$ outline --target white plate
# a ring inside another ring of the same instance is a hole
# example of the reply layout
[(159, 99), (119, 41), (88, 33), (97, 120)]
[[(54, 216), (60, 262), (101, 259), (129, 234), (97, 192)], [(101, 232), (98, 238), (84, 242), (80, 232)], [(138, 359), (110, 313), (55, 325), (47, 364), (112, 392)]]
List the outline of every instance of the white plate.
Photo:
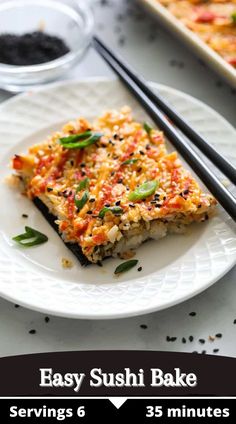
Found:
[(236, 69), (225, 61), (225, 60), (210, 47), (196, 34), (189, 29), (166, 8), (156, 0), (141, 0), (151, 11), (153, 13), (176, 35), (180, 37), (187, 45), (204, 59), (205, 59), (207, 63), (233, 86), (236, 87)]
[[(2, 182), (0, 188), (1, 207), (0, 212), (0, 296), (30, 308), (49, 313), (68, 317), (93, 319), (123, 317), (145, 313), (165, 308), (182, 301), (200, 292), (212, 284), (230, 269), (236, 261), (236, 243), (231, 220), (219, 207), (219, 215), (204, 224), (194, 226), (184, 235), (169, 236), (159, 242), (149, 241), (137, 250), (137, 256), (143, 269), (140, 273), (135, 268), (118, 278), (112, 273), (120, 260), (116, 259), (105, 260), (103, 269), (93, 265), (83, 269), (31, 202)], [(0, 167), (3, 178), (12, 172), (7, 166), (12, 155), (26, 150), (28, 146), (41, 140), (53, 130), (61, 127), (64, 122), (80, 115), (92, 118), (101, 113), (104, 109), (117, 108), (128, 103), (134, 110), (135, 116), (143, 120), (145, 116), (139, 106), (117, 80), (92, 79), (86, 81), (57, 84), (37, 92), (25, 94), (7, 102), (1, 107), (0, 122)], [(234, 130), (223, 118), (206, 106), (190, 97), (167, 87), (152, 84), (153, 88), (158, 87), (160, 91), (192, 125), (232, 158)], [(49, 243), (29, 249), (19, 248), (11, 241), (11, 237), (22, 232), (25, 225), (29, 225), (49, 235)], [(75, 266), (69, 270), (62, 269), (60, 261), (62, 257), (72, 258)], [(25, 219), (21, 217), (22, 213), (28, 214), (29, 218)]]

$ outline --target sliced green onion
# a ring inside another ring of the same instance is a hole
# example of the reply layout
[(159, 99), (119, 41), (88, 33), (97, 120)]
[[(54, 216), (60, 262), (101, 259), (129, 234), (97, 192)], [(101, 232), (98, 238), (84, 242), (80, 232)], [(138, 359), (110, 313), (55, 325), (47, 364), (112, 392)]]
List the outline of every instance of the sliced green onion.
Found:
[(101, 133), (96, 133), (89, 131), (83, 132), (85, 133), (70, 136), (62, 138), (59, 139), (60, 144), (62, 144), (64, 148), (71, 149), (81, 149), (93, 144), (101, 138), (103, 134)]
[(120, 164), (122, 165), (133, 164), (137, 162), (139, 160), (137, 159), (129, 159)]
[(89, 183), (89, 181), (90, 181), (88, 177), (84, 178), (86, 179), (81, 180), (76, 190), (76, 194), (77, 193), (80, 191), (84, 190), (88, 187)]
[(115, 274), (119, 274), (125, 272), (129, 270), (138, 264), (138, 260), (133, 259), (122, 263), (118, 266), (117, 267), (114, 272)]
[(80, 199), (79, 200), (75, 194), (74, 201), (74, 202), (79, 212), (82, 208), (83, 208), (87, 201), (89, 197), (89, 192), (87, 191), (86, 190)]
[(122, 208), (121, 207), (117, 207), (116, 206), (112, 207), (105, 207), (100, 211), (98, 216), (100, 217), (98, 218), (104, 218), (105, 214), (110, 211), (111, 212), (115, 215), (120, 215), (124, 212)]
[(234, 24), (236, 24), (236, 11), (234, 11), (231, 16), (233, 23)]
[(12, 238), (12, 240), (25, 247), (29, 247), (37, 245), (44, 243), (48, 241), (48, 237), (42, 233), (30, 227), (26, 226), (25, 229), (25, 233), (19, 235)]
[(143, 126), (145, 131), (146, 131), (149, 136), (153, 128), (146, 122), (144, 122)]
[(90, 131), (86, 131), (84, 132), (79, 134), (75, 134), (65, 137), (59, 139), (59, 140), (61, 144), (68, 143), (72, 143), (83, 140), (91, 136), (92, 134), (92, 132)]
[(145, 199), (145, 198), (154, 194), (158, 185), (158, 181), (149, 181), (136, 188), (134, 191), (129, 194), (128, 199), (131, 201), (135, 201)]

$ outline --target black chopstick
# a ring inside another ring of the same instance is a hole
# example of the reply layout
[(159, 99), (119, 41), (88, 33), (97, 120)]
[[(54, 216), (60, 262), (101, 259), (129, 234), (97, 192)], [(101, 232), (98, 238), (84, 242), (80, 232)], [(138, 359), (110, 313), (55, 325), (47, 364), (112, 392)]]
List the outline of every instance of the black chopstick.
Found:
[(198, 133), (163, 99), (160, 95), (153, 92), (148, 86), (143, 78), (137, 75), (133, 69), (122, 59), (113, 52), (98, 38), (94, 36), (94, 44), (96, 48), (96, 44), (97, 45), (103, 48), (122, 68), (142, 90), (146, 94), (168, 117), (189, 139), (190, 141), (194, 143), (217, 168), (235, 184), (236, 184), (236, 170), (234, 166), (225, 158), (221, 155)]
[(236, 200), (232, 195), (223, 185), (196, 152), (192, 148), (189, 144), (168, 120), (164, 114), (142, 90), (137, 84), (126, 72), (122, 67), (109, 52), (103, 48), (103, 46), (94, 41), (94, 45), (97, 51), (112, 68), (117, 74), (127, 87), (133, 94), (148, 113), (155, 123), (155, 124), (161, 128), (172, 143), (181, 154), (215, 197), (232, 218), (236, 222)]

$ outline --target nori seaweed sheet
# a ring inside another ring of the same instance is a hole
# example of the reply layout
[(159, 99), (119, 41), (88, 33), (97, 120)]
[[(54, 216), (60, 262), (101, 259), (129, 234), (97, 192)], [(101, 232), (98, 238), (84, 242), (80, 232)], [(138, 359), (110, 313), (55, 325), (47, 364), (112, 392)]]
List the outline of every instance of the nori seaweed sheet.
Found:
[(50, 213), (46, 205), (38, 198), (34, 198), (33, 201), (35, 205), (42, 214), (47, 221), (51, 226), (57, 233), (65, 245), (76, 257), (79, 261), (82, 266), (86, 266), (90, 264), (92, 264), (91, 263), (82, 252), (82, 251), (81, 247), (77, 244), (71, 243), (65, 243), (61, 236), (59, 232), (58, 226), (55, 222), (56, 218), (57, 219), (54, 215)]

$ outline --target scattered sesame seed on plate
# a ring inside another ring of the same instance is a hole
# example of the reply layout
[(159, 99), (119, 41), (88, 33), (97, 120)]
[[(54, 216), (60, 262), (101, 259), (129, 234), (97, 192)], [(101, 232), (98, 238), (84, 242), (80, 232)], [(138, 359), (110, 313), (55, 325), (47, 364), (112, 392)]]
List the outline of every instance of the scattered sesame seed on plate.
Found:
[(214, 336), (217, 338), (222, 338), (222, 334), (220, 333), (218, 333)]
[(141, 323), (140, 328), (145, 329), (149, 328), (148, 327), (147, 325), (143, 324), (142, 325)]

